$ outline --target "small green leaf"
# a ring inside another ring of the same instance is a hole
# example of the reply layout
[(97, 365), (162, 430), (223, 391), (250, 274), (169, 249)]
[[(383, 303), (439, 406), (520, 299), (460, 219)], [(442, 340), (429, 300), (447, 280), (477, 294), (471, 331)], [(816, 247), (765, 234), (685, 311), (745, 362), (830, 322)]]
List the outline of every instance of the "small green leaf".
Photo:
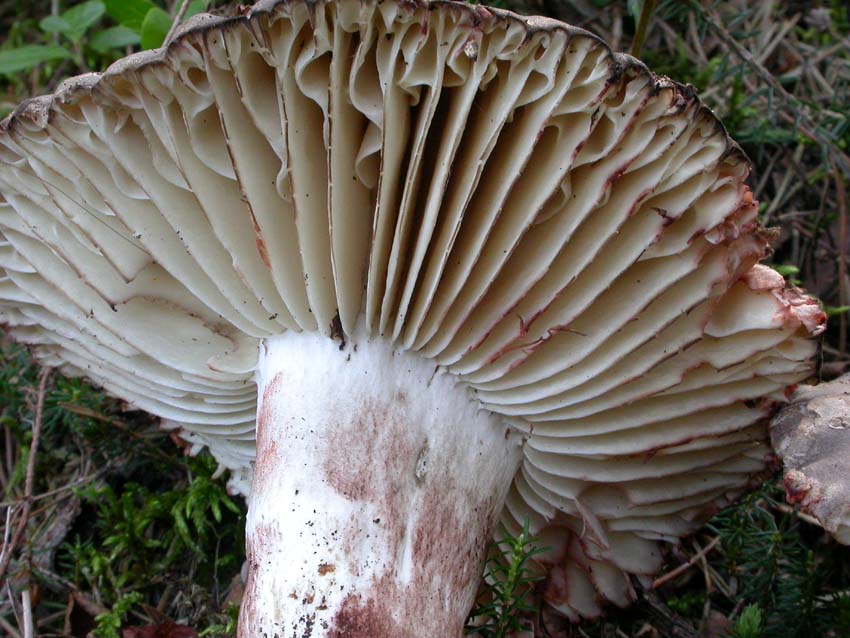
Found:
[(828, 317), (838, 316), (846, 313), (850, 310), (850, 306), (845, 305), (845, 306), (832, 307), (828, 306), (824, 309)]
[(104, 0), (106, 12), (109, 16), (121, 25), (126, 27), (141, 34), (142, 24), (149, 12), (157, 6), (149, 0)]
[(209, 4), (210, 0), (192, 0), (188, 7), (185, 16), (185, 20), (199, 13), (206, 11)]
[(30, 69), (44, 62), (69, 58), (72, 54), (65, 48), (60, 46), (28, 45), (0, 52), (0, 73), (13, 73)]
[(762, 612), (758, 606), (751, 604), (744, 608), (736, 623), (735, 634), (735, 638), (760, 638), (763, 632), (762, 619)]
[(105, 6), (101, 0), (89, 0), (67, 10), (62, 14), (62, 18), (70, 27), (70, 31), (67, 35), (75, 40), (81, 38), (89, 28), (101, 18), (105, 12)]
[(167, 12), (157, 6), (148, 11), (141, 25), (140, 37), (142, 49), (152, 49), (161, 46), (171, 27), (172, 23), (172, 19)]
[(772, 268), (777, 272), (784, 277), (791, 277), (800, 273), (798, 266), (790, 264), (785, 265), (773, 265)]
[(140, 37), (138, 33), (124, 26), (116, 26), (98, 32), (91, 40), (89, 44), (95, 50), (101, 53), (105, 53), (113, 49), (122, 49), (128, 46), (137, 45), (140, 43)]
[(39, 28), (46, 33), (57, 34), (55, 33), (67, 34), (72, 31), (71, 25), (61, 17), (52, 15), (44, 18), (39, 22)]
[(96, 638), (110, 638), (117, 637), (122, 624), (123, 617), (135, 606), (140, 604), (144, 598), (138, 591), (123, 595), (119, 600), (117, 600), (110, 611), (99, 614), (95, 617), (95, 627), (91, 633)]
[(237, 505), (227, 496), (223, 496), (222, 501), (226, 508), (235, 514), (239, 514), (242, 512)]

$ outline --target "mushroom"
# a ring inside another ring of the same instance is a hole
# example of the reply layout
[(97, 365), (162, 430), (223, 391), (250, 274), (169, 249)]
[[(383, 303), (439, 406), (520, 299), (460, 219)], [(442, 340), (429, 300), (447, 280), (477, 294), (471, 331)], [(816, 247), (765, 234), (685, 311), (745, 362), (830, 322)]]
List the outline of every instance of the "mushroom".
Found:
[(847, 480), (850, 475), (850, 455), (847, 448), (850, 443), (850, 375), (845, 375), (835, 380), (815, 386), (802, 385), (792, 391), (791, 404), (781, 410), (771, 422), (771, 440), (785, 467), (784, 482), (787, 500), (810, 516), (841, 543), (850, 545), (850, 491)]
[(630, 574), (642, 579), (659, 569), (663, 549), (759, 480), (769, 455), (766, 420), (788, 386), (808, 376), (824, 313), (757, 261), (767, 254), (771, 234), (758, 226), (745, 156), (689, 88), (657, 76), (580, 28), (468, 4), (417, 0), (263, 1), (236, 18), (194, 17), (166, 49), (130, 55), (105, 71), (69, 79), (54, 94), (24, 102), (3, 124), (0, 136), (0, 250), (2, 318), (12, 336), (30, 345), (42, 362), (91, 379), (128, 403), (157, 415), (198, 449), (207, 447), (232, 474), (231, 486), (248, 497), (248, 582), (240, 620), (241, 636), (399, 637), (412, 635), (459, 637), (475, 596), (486, 547), (498, 521), (515, 531), (526, 519), (549, 551), (538, 559), (549, 575), (541, 590), (546, 603), (573, 619), (598, 615), (603, 601), (626, 606), (635, 596)]

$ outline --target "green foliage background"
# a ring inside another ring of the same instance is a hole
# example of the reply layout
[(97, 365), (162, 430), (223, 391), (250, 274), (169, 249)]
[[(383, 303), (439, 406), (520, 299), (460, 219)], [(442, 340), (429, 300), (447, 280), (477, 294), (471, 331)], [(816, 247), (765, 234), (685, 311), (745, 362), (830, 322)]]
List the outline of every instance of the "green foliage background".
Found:
[[(37, 459), (37, 501), (28, 531), (25, 558), (14, 561), (7, 580), (11, 596), (0, 596), (0, 634), (20, 627), (19, 591), (30, 587), (40, 632), (114, 638), (123, 626), (182, 622), (206, 636), (235, 636), (235, 608), (244, 553), (244, 502), (229, 495), (209, 455), (189, 456), (146, 414), (122, 411), (122, 406), (83, 382), (54, 375), (47, 392), (43, 435)], [(819, 294), (834, 318), (824, 343), (824, 373), (828, 378), (847, 369), (846, 325), (847, 295), (836, 256), (847, 250), (847, 238), (838, 232), (842, 206), (836, 182), (848, 180), (841, 168), (850, 140), (850, 44), (850, 20), (846, 3), (837, 0), (773, 2), (664, 0), (654, 3), (641, 56), (654, 71), (694, 85), (754, 161), (753, 184), (761, 201), (764, 222), (782, 228), (773, 263), (779, 273)], [(695, 538), (670, 552), (669, 569), (692, 560), (693, 566), (659, 590), (645, 590), (637, 606), (580, 627), (544, 622), (534, 592), (533, 556), (538, 549), (527, 534), (501, 541), (508, 560), (491, 560), (472, 632), (502, 638), (515, 629), (533, 627), (539, 636), (717, 636), (798, 638), (850, 636), (850, 553), (783, 503), (782, 489), (773, 481), (730, 510), (720, 513)], [(181, 4), (136, 0), (63, 1), (54, 8), (49, 0), (0, 2), (0, 115), (9, 114), (24, 97), (52, 91), (64, 77), (105, 67), (131, 51), (162, 45)], [(25, 350), (3, 341), (0, 358), (1, 515), (19, 504), (28, 458), (37, 372)], [(491, 4), (526, 13), (542, 13), (584, 26), (627, 48), (645, 4), (637, 0), (497, 0)], [(756, 54), (779, 34), (784, 38), (776, 53), (757, 62), (776, 84), (736, 53), (735, 44)], [(231, 12), (235, 5), (193, 0), (183, 18), (204, 9)], [(827, 80), (826, 88), (799, 71), (794, 51)], [(718, 539), (715, 548), (700, 559), (700, 550)], [(829, 25), (820, 27), (812, 11)]]

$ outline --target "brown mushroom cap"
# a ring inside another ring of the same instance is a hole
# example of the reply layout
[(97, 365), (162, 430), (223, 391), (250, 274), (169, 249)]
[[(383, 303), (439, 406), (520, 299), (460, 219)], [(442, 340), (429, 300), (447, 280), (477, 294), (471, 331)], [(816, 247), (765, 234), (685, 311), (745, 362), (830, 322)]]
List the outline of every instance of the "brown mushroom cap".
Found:
[(452, 372), (487, 408), (527, 434), (524, 459), (502, 519), (513, 530), (528, 516), (551, 550), (540, 559), (551, 573), (543, 597), (569, 617), (595, 616), (603, 600), (625, 605), (634, 595), (628, 574), (648, 575), (660, 567), (659, 541), (674, 541), (744, 490), (766, 468), (766, 418), (788, 385), (808, 376), (824, 316), (815, 302), (785, 288), (783, 279), (755, 263), (768, 253), (768, 234), (758, 227), (745, 156), (689, 88), (653, 75), (635, 59), (613, 53), (595, 35), (554, 21), (448, 1), (401, 0), (267, 1), (237, 18), (195, 17), (166, 49), (131, 55), (104, 72), (66, 80), (54, 95), (28, 101), (3, 122), (0, 138), (0, 317), (15, 338), (31, 345), (42, 362), (91, 379), (130, 403), (155, 414), (234, 472), (234, 488), (247, 491), (254, 449), (257, 356), (261, 339), (289, 330), (321, 331), (331, 338), (352, 333), (358, 323)]
[(850, 495), (847, 482), (850, 473), (850, 375), (845, 375), (835, 380), (815, 386), (799, 386), (791, 396), (791, 404), (782, 409), (771, 422), (771, 440), (785, 467), (784, 481), (787, 500), (812, 516), (841, 543), (850, 545)]

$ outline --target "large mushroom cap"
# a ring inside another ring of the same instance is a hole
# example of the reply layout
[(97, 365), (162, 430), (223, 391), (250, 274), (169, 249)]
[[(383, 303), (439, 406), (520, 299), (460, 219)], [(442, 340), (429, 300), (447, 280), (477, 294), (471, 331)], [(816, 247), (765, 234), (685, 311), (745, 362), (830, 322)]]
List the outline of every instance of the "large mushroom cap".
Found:
[(824, 316), (815, 302), (786, 289), (782, 277), (755, 263), (768, 253), (768, 234), (758, 227), (743, 154), (689, 88), (653, 75), (634, 59), (613, 53), (593, 35), (558, 22), (453, 2), (416, 0), (267, 1), (237, 18), (195, 17), (167, 48), (129, 56), (106, 71), (67, 80), (55, 94), (28, 101), (4, 121), (0, 144), (0, 315), (14, 338), (31, 345), (44, 363), (89, 378), (133, 405), (153, 413), (233, 471), (233, 487), (246, 492), (253, 460), (258, 349), (263, 339), (287, 331), (320, 331), (332, 339), (354, 334), (357, 324), (452, 373), (486, 408), (526, 434), (524, 458), (502, 518), (513, 529), (527, 517), (552, 550), (540, 559), (551, 569), (545, 600), (571, 617), (596, 615), (603, 600), (625, 605), (634, 595), (628, 574), (650, 574), (660, 566), (659, 542), (677, 539), (748, 486), (764, 470), (767, 453), (765, 419), (788, 385), (807, 377)]

